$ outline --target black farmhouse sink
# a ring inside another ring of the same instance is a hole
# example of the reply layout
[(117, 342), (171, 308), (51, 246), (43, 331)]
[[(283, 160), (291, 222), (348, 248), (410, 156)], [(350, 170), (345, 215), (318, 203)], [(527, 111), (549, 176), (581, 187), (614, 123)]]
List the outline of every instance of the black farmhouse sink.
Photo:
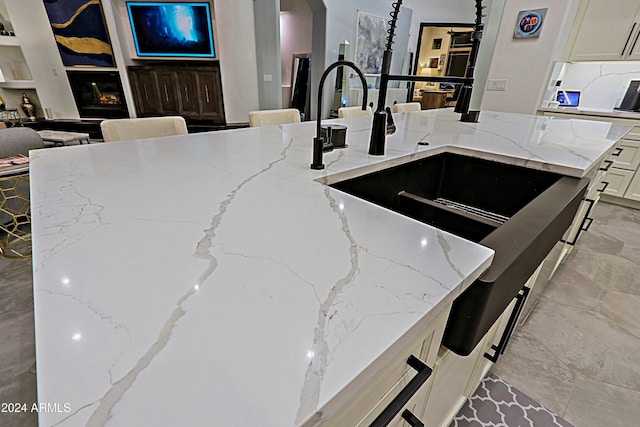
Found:
[(589, 180), (576, 178), (450, 153), (444, 153), (336, 183), (332, 187), (491, 248), (496, 252), (490, 268), (454, 301), (442, 343), (457, 354), (467, 355), (471, 352), (569, 227), (575, 215), (586, 190)]

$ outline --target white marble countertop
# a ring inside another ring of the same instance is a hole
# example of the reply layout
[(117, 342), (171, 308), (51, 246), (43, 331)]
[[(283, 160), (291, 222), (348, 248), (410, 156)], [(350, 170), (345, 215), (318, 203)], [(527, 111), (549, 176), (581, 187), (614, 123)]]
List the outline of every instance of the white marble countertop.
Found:
[(334, 190), (322, 184), (446, 150), (583, 177), (630, 127), (599, 122), (483, 112), (479, 124), (461, 123), (449, 109), (395, 115), (397, 132), (387, 138), (386, 156), (367, 156), (370, 119), (335, 120), (349, 126), (346, 149), (325, 153), (326, 171), (309, 170), (314, 123), (193, 134), (185, 136), (47, 149), (31, 152), (31, 182), (35, 320), (39, 402), (60, 405), (60, 410), (39, 413), (40, 425), (74, 426), (191, 425), (301, 426), (318, 412), (329, 417), (349, 394), (344, 386), (374, 374), (385, 358), (414, 333), (417, 322), (433, 319), (491, 264), (493, 251)]
[(587, 108), (564, 108), (542, 107), (537, 110), (540, 112), (571, 114), (579, 116), (589, 116), (619, 119), (640, 120), (640, 112), (607, 109)]

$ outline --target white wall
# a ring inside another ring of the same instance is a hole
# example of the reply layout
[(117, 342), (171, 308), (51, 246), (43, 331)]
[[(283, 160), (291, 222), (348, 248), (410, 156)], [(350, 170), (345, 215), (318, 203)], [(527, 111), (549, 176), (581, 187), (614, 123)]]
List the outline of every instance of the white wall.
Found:
[[(498, 32), (493, 59), (489, 68), (488, 79), (504, 79), (508, 81), (506, 91), (484, 91), (481, 108), (487, 110), (534, 114), (540, 104), (548, 85), (548, 79), (555, 61), (560, 59), (564, 51), (580, 0), (508, 0), (505, 4), (501, 25)], [(513, 33), (519, 11), (535, 9), (549, 8), (539, 38), (513, 39)]]
[[(50, 109), (53, 118), (79, 118), (78, 112), (71, 91), (64, 66), (60, 57), (44, 6), (41, 0), (5, 1), (5, 5), (20, 44), (23, 55), (35, 84), (38, 98), (32, 99), (37, 105), (38, 117), (44, 117), (44, 109)], [(19, 106), (19, 100), (22, 90), (4, 90), (2, 95), (6, 98), (8, 108), (17, 108), (21, 112)], [(26, 91), (29, 96), (35, 97), (35, 91)]]

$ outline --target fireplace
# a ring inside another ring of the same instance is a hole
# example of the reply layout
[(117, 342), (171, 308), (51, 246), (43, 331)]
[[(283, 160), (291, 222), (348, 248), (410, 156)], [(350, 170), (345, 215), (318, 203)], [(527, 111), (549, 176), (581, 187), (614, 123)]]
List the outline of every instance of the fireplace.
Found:
[(81, 118), (125, 118), (129, 117), (123, 90), (118, 72), (114, 71), (81, 71), (69, 70), (67, 73), (77, 107)]

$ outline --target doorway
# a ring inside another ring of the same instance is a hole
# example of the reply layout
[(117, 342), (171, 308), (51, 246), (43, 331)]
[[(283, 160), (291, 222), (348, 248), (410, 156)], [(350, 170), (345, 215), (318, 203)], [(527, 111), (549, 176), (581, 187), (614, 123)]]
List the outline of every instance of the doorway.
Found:
[(300, 111), (303, 120), (309, 120), (310, 112), (311, 64), (313, 16), (313, 12), (307, 0), (280, 0), (280, 46), (281, 66), (282, 108), (296, 108)]
[[(464, 77), (468, 65), (472, 44), (471, 36), (474, 28), (474, 24), (460, 23), (421, 23), (413, 69), (413, 75), (434, 76), (447, 76)], [(444, 82), (439, 83), (429, 82), (418, 82), (413, 85), (413, 100), (421, 102), (423, 109), (454, 107), (457, 101), (457, 96), (462, 85)]]

